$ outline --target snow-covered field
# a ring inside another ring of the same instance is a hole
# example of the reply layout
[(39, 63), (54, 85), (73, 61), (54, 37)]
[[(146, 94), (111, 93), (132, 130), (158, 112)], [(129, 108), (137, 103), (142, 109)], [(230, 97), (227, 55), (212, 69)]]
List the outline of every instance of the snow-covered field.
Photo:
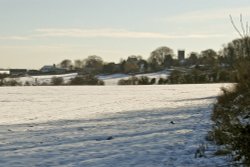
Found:
[(112, 86), (98, 87), (94, 86), (42, 87), (0, 87), (0, 166), (12, 166), (68, 166), (99, 167), (172, 167), (176, 166), (183, 167), (211, 167), (224, 164), (227, 157), (218, 157), (212, 156), (217, 147), (209, 142), (205, 157), (197, 158), (193, 157), (199, 145), (205, 142), (204, 138), (207, 132), (211, 127), (210, 114), (217, 95), (219, 95), (221, 84), (196, 85), (132, 86)]
[(9, 74), (9, 71), (5, 70), (0, 70), (0, 74)]
[(54, 77), (62, 77), (65, 83), (69, 82), (71, 79), (76, 77), (77, 75), (77, 73), (70, 73), (70, 74), (54, 75), (48, 75), (34, 76), (30, 76), (14, 78), (8, 78), (7, 80), (15, 79), (17, 81), (23, 83), (21, 84), (25, 84), (25, 82), (29, 82), (31, 85), (38, 84), (36, 83), (42, 84), (44, 83), (49, 84), (51, 83), (51, 79)]
[[(12, 78), (8, 78), (5, 80), (13, 80), (13, 79), (23, 84), (23, 85), (27, 82), (28, 82), (32, 85), (43, 84), (50, 84), (53, 77), (59, 77), (63, 78), (64, 82), (67, 83), (72, 79), (76, 77), (77, 75), (77, 73), (69, 73), (71, 74), (52, 75), (31, 76)], [(122, 79), (127, 79), (133, 75), (126, 74), (112, 74), (110, 75), (98, 75), (97, 78), (104, 81), (105, 83), (105, 85), (117, 85), (119, 80)], [(160, 78), (165, 78), (169, 76), (170, 70), (166, 70), (162, 71), (153, 73), (139, 74), (133, 76), (139, 77), (142, 76), (146, 76), (152, 79), (153, 78), (157, 79), (156, 80), (156, 81)]]
[[(113, 74), (111, 75), (102, 75), (98, 76), (98, 79), (103, 80), (105, 83), (105, 85), (117, 85), (119, 80), (122, 79), (127, 79), (133, 75), (123, 74)], [(164, 70), (162, 71), (153, 73), (139, 74), (135, 75), (136, 77), (145, 76), (146, 76), (152, 79), (153, 78), (155, 78), (157, 82), (159, 78), (167, 78), (169, 76), (170, 72), (170, 70)]]

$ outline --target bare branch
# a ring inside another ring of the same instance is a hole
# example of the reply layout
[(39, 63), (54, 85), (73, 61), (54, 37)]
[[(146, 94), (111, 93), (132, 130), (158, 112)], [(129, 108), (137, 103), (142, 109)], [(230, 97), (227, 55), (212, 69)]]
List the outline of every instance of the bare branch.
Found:
[(237, 27), (236, 26), (233, 19), (231, 15), (229, 15), (230, 19), (232, 25), (236, 31), (240, 36), (241, 38), (245, 38), (244, 37)]
[(246, 36), (249, 36), (249, 26), (247, 21), (246, 24)]
[(243, 34), (244, 37), (246, 37), (246, 34), (244, 26), (242, 14), (240, 14), (240, 19), (241, 27)]
[[(250, 27), (248, 27), (248, 31), (250, 34)], [(249, 35), (249, 34), (248, 33), (248, 35)]]

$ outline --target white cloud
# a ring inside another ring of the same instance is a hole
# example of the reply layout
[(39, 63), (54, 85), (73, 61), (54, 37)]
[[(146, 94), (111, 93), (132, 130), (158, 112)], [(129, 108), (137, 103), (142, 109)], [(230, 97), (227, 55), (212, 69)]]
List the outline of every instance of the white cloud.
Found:
[(36, 29), (33, 34), (32, 34), (25, 36), (0, 36), (0, 40), (32, 40), (42, 38), (59, 38), (63, 37), (68, 38), (121, 38), (142, 39), (190, 39), (209, 38), (219, 38), (227, 36), (225, 34), (205, 33), (201, 33), (187, 34), (189, 33), (181, 34), (168, 34), (153, 32), (144, 32), (132, 31), (121, 29), (91, 29), (69, 28), (44, 28), (42, 29)]
[(0, 36), (0, 39), (3, 40), (30, 40), (30, 37), (28, 36)]
[(38, 29), (36, 30), (37, 34), (33, 36), (38, 37), (61, 37), (82, 38), (95, 38), (99, 37), (112, 38), (141, 38), (162, 39), (168, 39), (187, 38), (214, 38), (223, 37), (226, 35), (222, 34), (184, 34), (186, 35), (178, 34), (168, 34), (153, 32), (141, 32), (131, 31), (120, 29), (74, 29), (68, 28), (70, 29)]

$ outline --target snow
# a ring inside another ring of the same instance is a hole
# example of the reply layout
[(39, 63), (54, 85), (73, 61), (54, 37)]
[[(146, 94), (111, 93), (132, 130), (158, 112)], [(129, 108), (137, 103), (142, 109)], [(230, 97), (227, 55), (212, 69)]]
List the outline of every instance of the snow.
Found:
[[(161, 86), (157, 85), (145, 86), (108, 86), (100, 87), (96, 86), (24, 87), (0, 87), (0, 162), (1, 166), (73, 166), (96, 167), (126, 167), (130, 166), (143, 167), (162, 167), (168, 166), (172, 167), (209, 166), (221, 165), (226, 163), (228, 157), (216, 157), (212, 155), (216, 150), (216, 146), (211, 143), (207, 143), (204, 138), (211, 126), (210, 116), (216, 97), (220, 92), (221, 84), (198, 84), (194, 85), (167, 85)], [(195, 152), (204, 141), (208, 146), (205, 157), (195, 159)]]
[[(111, 75), (99, 75), (98, 78), (99, 79), (104, 81), (105, 83), (105, 85), (117, 85), (119, 80), (122, 79), (127, 79), (133, 75), (126, 74), (113, 74)], [(170, 72), (170, 70), (165, 70), (163, 71), (153, 73), (139, 74), (133, 76), (139, 77), (144, 76), (146, 76), (150, 78), (150, 79), (155, 78), (156, 78), (157, 81), (160, 78), (167, 78), (169, 76)]]
[(51, 79), (54, 77), (59, 77), (63, 78), (64, 82), (66, 83), (70, 81), (71, 79), (76, 77), (77, 75), (77, 73), (71, 73), (69, 74), (53, 75), (46, 75), (34, 76), (30, 76), (14, 78), (9, 78), (6, 80), (10, 79), (9, 80), (13, 79), (18, 81), (22, 83), (23, 84), (25, 84), (25, 82), (29, 82), (32, 86), (33, 85), (37, 83), (41, 84), (44, 83), (49, 84), (51, 83)]
[(0, 70), (0, 74), (9, 74), (9, 71), (7, 70)]
[[(77, 77), (77, 73), (71, 73), (69, 74), (53, 75), (49, 75), (31, 76), (21, 77), (13, 78), (9, 78), (6, 80), (11, 80), (13, 79), (20, 82), (21, 82), (24, 86), (25, 82), (29, 82), (32, 85), (36, 85), (36, 83), (43, 84), (43, 83), (50, 84), (53, 77), (59, 77), (63, 78), (64, 82), (67, 83), (73, 78)], [(127, 79), (133, 75), (126, 74), (112, 74), (110, 75), (98, 75), (97, 78), (104, 81), (105, 83), (105, 85), (117, 85), (119, 80), (122, 79)], [(138, 77), (142, 76), (146, 76), (152, 79), (152, 78), (156, 78), (157, 81), (160, 78), (165, 78), (169, 76), (170, 72), (170, 70), (165, 70), (163, 71), (153, 73), (141, 74), (134, 75), (134, 76)]]

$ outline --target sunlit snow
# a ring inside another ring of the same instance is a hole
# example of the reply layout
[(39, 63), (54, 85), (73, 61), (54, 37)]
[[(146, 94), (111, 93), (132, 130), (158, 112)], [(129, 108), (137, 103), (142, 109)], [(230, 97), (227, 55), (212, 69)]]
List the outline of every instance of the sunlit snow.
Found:
[(140, 74), (134, 75), (124, 74), (120, 74), (104, 75), (99, 75), (98, 77), (99, 79), (104, 81), (105, 83), (105, 85), (117, 85), (119, 80), (122, 79), (127, 79), (132, 76), (138, 77), (145, 76), (151, 79), (154, 78), (155, 78), (157, 82), (159, 79), (160, 78), (167, 78), (169, 76), (170, 72), (170, 70), (165, 70), (161, 71), (153, 73)]
[[(95, 167), (168, 167), (212, 166), (225, 164), (227, 157), (216, 157), (212, 154), (216, 151), (216, 146), (203, 139), (211, 127), (210, 115), (217, 96), (223, 84), (195, 84), (197, 85), (131, 86), (91, 86), (27, 87), (0, 87), (0, 166), (72, 166)], [(208, 144), (206, 157), (195, 158), (195, 152), (201, 143)]]

